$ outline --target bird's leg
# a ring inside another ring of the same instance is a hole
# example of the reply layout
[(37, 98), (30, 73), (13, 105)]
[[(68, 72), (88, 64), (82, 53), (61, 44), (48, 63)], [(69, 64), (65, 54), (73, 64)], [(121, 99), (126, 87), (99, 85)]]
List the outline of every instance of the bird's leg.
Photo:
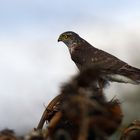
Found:
[(99, 80), (98, 78), (98, 84), (100, 92), (102, 93), (103, 89), (105, 85), (105, 80), (100, 78)]

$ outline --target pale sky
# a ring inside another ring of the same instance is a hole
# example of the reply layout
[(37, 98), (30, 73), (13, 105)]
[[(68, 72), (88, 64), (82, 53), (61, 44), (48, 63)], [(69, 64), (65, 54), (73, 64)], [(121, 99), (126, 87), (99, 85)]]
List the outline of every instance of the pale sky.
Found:
[[(71, 60), (66, 46), (62, 43), (57, 43), (58, 36), (63, 32), (70, 30), (77, 32), (82, 37), (88, 41), (96, 47), (104, 50), (115, 55), (121, 59), (132, 65), (140, 68), (140, 45), (140, 1), (136, 0), (73, 0), (69, 1), (63, 0), (50, 0), (52, 1), (44, 0), (5, 0), (0, 2), (0, 97), (0, 129), (7, 127), (14, 129), (19, 133), (24, 133), (36, 126), (41, 116), (41, 114), (44, 109), (44, 104), (47, 105), (50, 100), (57, 94), (59, 93), (59, 86), (73, 75), (77, 73), (77, 68)], [(130, 94), (126, 95), (127, 90), (134, 92), (135, 86), (115, 84), (112, 84), (107, 90), (108, 91), (107, 96), (110, 98), (115, 95), (123, 101), (127, 100), (124, 106), (126, 112), (128, 106), (132, 105), (136, 100), (132, 102), (130, 97), (134, 97)], [(125, 93), (112, 90), (117, 87), (121, 87)], [(136, 116), (131, 116), (133, 120)], [(112, 96), (110, 93), (113, 92)]]

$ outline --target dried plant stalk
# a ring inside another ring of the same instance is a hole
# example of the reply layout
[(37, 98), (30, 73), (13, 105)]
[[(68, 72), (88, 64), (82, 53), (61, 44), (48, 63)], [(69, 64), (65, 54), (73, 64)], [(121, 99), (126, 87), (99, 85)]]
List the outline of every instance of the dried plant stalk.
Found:
[(58, 105), (62, 98), (62, 97), (61, 93), (60, 95), (56, 96), (48, 105), (44, 112), (43, 113), (38, 125), (36, 129), (37, 130), (42, 129), (45, 122), (46, 121), (50, 120), (52, 116), (53, 116), (56, 111), (57, 106), (56, 108), (57, 104)]

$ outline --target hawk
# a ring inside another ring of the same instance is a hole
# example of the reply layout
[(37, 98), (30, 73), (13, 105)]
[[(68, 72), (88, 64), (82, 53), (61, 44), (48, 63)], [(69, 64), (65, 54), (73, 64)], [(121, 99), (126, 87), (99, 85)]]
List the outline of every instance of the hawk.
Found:
[(80, 71), (82, 71), (90, 67), (97, 67), (101, 70), (104, 70), (106, 73), (105, 80), (116, 82), (124, 83), (139, 84), (140, 84), (140, 69), (133, 67), (129, 65), (123, 61), (112, 55), (102, 50), (96, 48), (89, 43), (78, 35), (77, 33), (70, 31), (68, 31), (61, 34), (58, 39), (58, 42), (61, 41), (65, 43), (69, 50), (71, 57), (71, 58), (75, 63)]

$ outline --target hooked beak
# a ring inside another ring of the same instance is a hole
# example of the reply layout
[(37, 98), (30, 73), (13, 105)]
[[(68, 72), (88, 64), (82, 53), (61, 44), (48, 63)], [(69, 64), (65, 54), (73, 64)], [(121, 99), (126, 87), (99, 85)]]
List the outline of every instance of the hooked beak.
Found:
[(60, 36), (59, 35), (58, 42), (62, 41), (62, 37)]

